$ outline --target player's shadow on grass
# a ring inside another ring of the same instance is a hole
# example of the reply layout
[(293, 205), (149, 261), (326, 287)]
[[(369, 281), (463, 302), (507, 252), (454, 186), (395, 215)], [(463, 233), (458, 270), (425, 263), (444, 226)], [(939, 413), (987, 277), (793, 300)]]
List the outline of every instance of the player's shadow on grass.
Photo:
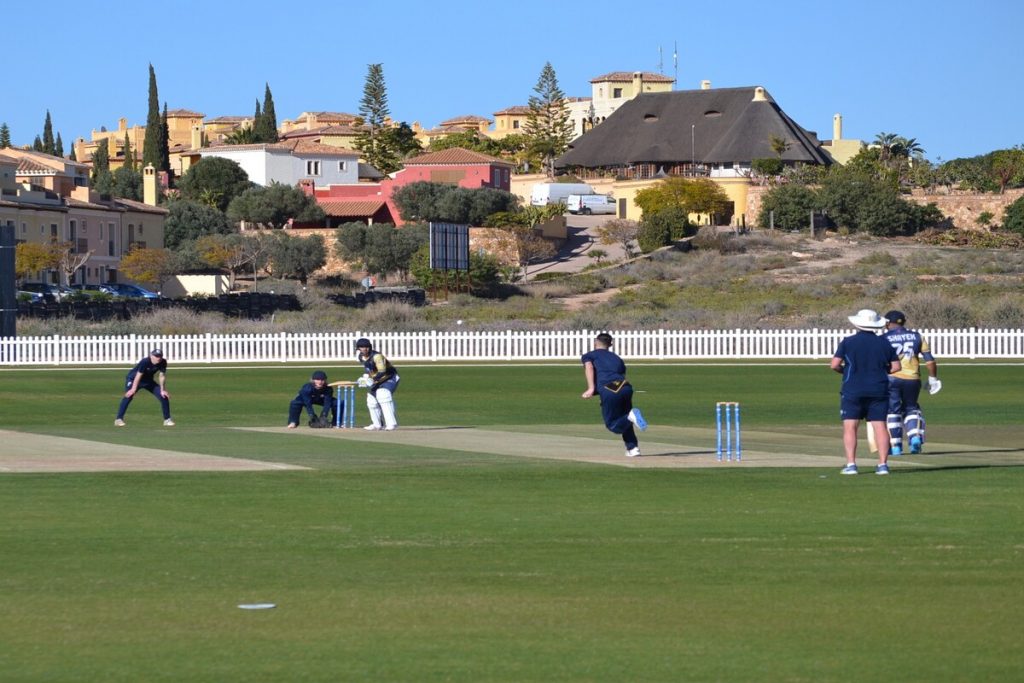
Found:
[(687, 457), (700, 456), (713, 455), (717, 452), (713, 450), (709, 450), (705, 451), (698, 451), (676, 452), (660, 453), (644, 454), (643, 457), (649, 457), (653, 458), (658, 457)]
[(968, 470), (999, 468), (1023, 468), (1024, 464), (1005, 464), (991, 463), (989, 464), (971, 464), (941, 465), (913, 468), (915, 469), (903, 469), (893, 470), (892, 474), (897, 474), (900, 476), (921, 474), (925, 474), (938, 471), (945, 471)]
[[(914, 458), (932, 456), (960, 455), (974, 457), (997, 453), (1019, 453), (1024, 457), (1024, 449), (1018, 448), (993, 448), (995, 449), (973, 450), (966, 451), (960, 450), (934, 451), (930, 450), (917, 454), (904, 454), (909, 457)], [(902, 456), (889, 456), (898, 460)]]

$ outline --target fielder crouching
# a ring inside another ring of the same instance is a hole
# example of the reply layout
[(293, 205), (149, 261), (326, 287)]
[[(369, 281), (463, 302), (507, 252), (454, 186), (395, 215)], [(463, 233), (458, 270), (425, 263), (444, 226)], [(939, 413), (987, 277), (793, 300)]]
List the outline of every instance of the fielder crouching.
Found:
[[(308, 413), (310, 427), (331, 427), (333, 423), (332, 415), (334, 411), (333, 390), (327, 383), (327, 374), (322, 371), (315, 371), (311, 376), (311, 381), (304, 384), (300, 389), (297, 396), (289, 404), (288, 429), (296, 429), (303, 409)], [(314, 406), (322, 405), (322, 413), (318, 416)]]
[(372, 431), (376, 430), (393, 431), (398, 427), (394, 394), (397, 389), (400, 379), (396, 369), (382, 353), (374, 350), (371, 341), (365, 338), (361, 338), (356, 341), (357, 358), (363, 365), (365, 374), (359, 381), (359, 386), (367, 388), (367, 405), (372, 423), (363, 429)]

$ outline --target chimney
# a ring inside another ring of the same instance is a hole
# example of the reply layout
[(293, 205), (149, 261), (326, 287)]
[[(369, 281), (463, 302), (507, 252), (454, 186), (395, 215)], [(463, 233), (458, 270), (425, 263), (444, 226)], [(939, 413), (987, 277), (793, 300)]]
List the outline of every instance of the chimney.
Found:
[(842, 118), (841, 114), (836, 113), (833, 118), (833, 140), (842, 140)]
[(148, 164), (143, 170), (143, 187), (144, 203), (153, 206), (157, 206), (157, 183), (156, 170), (152, 164)]
[(632, 74), (633, 95), (634, 97), (642, 93), (643, 87), (643, 81), (642, 72), (637, 71)]
[(703, 90), (710, 90), (711, 88), (711, 81), (709, 80), (702, 80), (700, 84), (700, 89)]
[(756, 102), (761, 101), (767, 101), (766, 90), (761, 86), (757, 86), (754, 90), (754, 96), (752, 101)]
[(203, 128), (201, 124), (196, 124), (191, 127), (191, 147), (193, 150), (202, 148)]
[(125, 131), (127, 128), (127, 118), (121, 117), (118, 121), (118, 131)]

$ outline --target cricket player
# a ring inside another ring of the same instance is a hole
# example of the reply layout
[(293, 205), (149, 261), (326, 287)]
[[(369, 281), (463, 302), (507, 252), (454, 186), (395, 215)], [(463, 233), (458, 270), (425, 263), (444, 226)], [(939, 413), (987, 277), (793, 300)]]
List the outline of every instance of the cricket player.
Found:
[(583, 355), (581, 359), (588, 388), (582, 393), (582, 399), (589, 399), (596, 394), (600, 396), (602, 416), (608, 430), (621, 436), (626, 449), (626, 457), (639, 457), (641, 453), (634, 427), (643, 431), (647, 428), (647, 423), (640, 411), (632, 406), (633, 387), (626, 379), (626, 367), (623, 360), (610, 349), (613, 343), (611, 335), (602, 332), (595, 338), (593, 350)]
[(871, 309), (862, 309), (854, 316), (847, 317), (859, 331), (841, 340), (831, 361), (831, 369), (842, 375), (840, 413), (843, 424), (843, 439), (847, 465), (840, 472), (845, 475), (858, 475), (856, 460), (857, 429), (862, 419), (866, 419), (874, 433), (880, 461), (876, 468), (876, 475), (888, 475), (889, 440), (885, 419), (888, 403), (888, 375), (899, 370), (900, 364), (895, 351), (879, 334), (886, 324), (884, 319)]
[(357, 358), (363, 365), (365, 373), (359, 384), (367, 388), (367, 404), (372, 422), (363, 429), (371, 431), (383, 430), (392, 431), (398, 427), (394, 398), (400, 379), (396, 369), (382, 353), (374, 350), (371, 341), (362, 337), (356, 341)]
[[(302, 410), (305, 409), (311, 420), (321, 419), (323, 423), (331, 424), (331, 419), (334, 409), (333, 388), (327, 385), (327, 373), (319, 370), (312, 373), (310, 381), (304, 384), (300, 389), (296, 397), (290, 402), (287, 429), (293, 429), (297, 427)], [(322, 406), (322, 412), (318, 419), (314, 406), (317, 405)]]
[(175, 422), (171, 418), (169, 395), (165, 387), (167, 367), (167, 362), (161, 349), (153, 349), (148, 356), (140, 360), (128, 373), (125, 380), (125, 392), (121, 400), (114, 425), (123, 428), (126, 424), (124, 418), (127, 410), (138, 390), (143, 389), (151, 392), (160, 402), (165, 426), (174, 426)]
[(921, 387), (920, 360), (924, 360), (928, 373), (929, 394), (936, 394), (941, 389), (942, 383), (937, 377), (937, 364), (926, 341), (919, 332), (905, 329), (906, 315), (898, 310), (891, 310), (885, 316), (887, 323), (884, 337), (895, 350), (900, 360), (900, 370), (889, 377), (889, 395), (887, 425), (891, 443), (891, 453), (895, 456), (903, 455), (903, 436), (907, 437), (910, 453), (916, 454), (921, 452), (925, 438), (925, 421), (919, 402)]

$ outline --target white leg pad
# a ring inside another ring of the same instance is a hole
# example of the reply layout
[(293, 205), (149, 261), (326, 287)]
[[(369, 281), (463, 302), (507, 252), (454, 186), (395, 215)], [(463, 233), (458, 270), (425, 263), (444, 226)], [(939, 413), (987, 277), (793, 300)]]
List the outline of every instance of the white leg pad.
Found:
[(915, 436), (919, 436), (923, 443), (925, 439), (925, 420), (921, 411), (912, 411), (905, 416), (904, 427), (908, 440)]
[(892, 446), (902, 447), (903, 427), (903, 420), (901, 415), (897, 414), (888, 414), (886, 421), (887, 427), (890, 437), (890, 441)]
[(382, 429), (382, 412), (379, 400), (371, 393), (367, 393), (367, 406), (373, 426), (378, 429)]
[(397, 428), (398, 424), (396, 413), (396, 408), (391, 391), (385, 388), (381, 388), (377, 390), (377, 398), (383, 418), (385, 429), (391, 430)]

